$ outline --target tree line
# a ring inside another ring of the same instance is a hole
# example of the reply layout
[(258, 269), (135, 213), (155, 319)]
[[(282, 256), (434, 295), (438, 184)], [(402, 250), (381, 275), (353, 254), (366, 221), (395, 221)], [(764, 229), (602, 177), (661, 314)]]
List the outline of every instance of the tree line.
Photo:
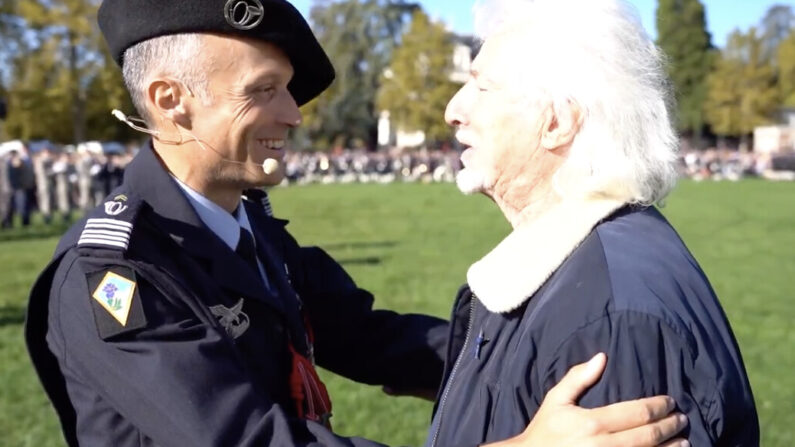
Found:
[[(441, 24), (430, 19), (419, 4), (403, 0), (315, 0), (308, 21), (336, 67), (337, 78), (328, 91), (302, 108), (305, 123), (294, 136), (297, 147), (328, 148), (334, 146), (376, 147), (379, 111), (389, 109), (394, 126), (410, 130), (423, 130), (430, 142), (447, 141), (452, 135), (442, 118), (444, 107), (458, 86), (450, 80), (455, 37)], [(95, 19), (100, 0), (0, 0), (0, 139), (46, 140), (67, 144), (91, 140), (124, 141), (141, 138), (110, 116), (111, 109), (133, 110), (119, 72), (101, 38)], [(658, 43), (667, 55), (668, 71), (677, 100), (678, 127), (684, 137), (699, 147), (716, 138), (746, 139), (756, 126), (774, 123), (781, 107), (795, 107), (795, 17), (790, 6), (781, 5), (770, 8), (758, 25), (747, 30), (736, 30), (728, 37), (724, 48), (715, 48), (707, 31), (704, 7), (700, 0), (658, 0), (656, 20)]]
[(734, 29), (727, 38), (724, 48), (714, 48), (706, 28), (704, 5), (698, 0), (658, 0), (656, 19), (658, 44), (667, 55), (668, 72), (677, 101), (678, 127), (684, 138), (697, 147), (704, 147), (713, 139), (722, 140), (731, 139), (746, 145), (756, 126), (776, 124), (781, 109), (795, 107), (795, 13), (790, 5), (773, 5), (757, 24), (746, 30)]

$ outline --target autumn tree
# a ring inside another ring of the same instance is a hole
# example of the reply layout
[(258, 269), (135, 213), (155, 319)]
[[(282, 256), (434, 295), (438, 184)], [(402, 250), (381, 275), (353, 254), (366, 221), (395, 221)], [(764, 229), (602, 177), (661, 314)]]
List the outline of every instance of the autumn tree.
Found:
[(779, 93), (782, 106), (795, 107), (795, 29), (793, 29), (787, 38), (779, 43), (777, 51), (777, 61), (778, 59), (777, 69)]
[(65, 61), (66, 69), (58, 72), (60, 79), (55, 81), (53, 88), (62, 87), (68, 96), (69, 110), (72, 116), (73, 137), (74, 141), (84, 141), (86, 132), (85, 115), (86, 94), (84, 81), (92, 75), (91, 71), (94, 67), (93, 60), (96, 56), (98, 31), (95, 23), (99, 0), (45, 0), (31, 1), (20, 1), (17, 7), (20, 15), (32, 30), (36, 30), (46, 57), (59, 61)]
[(416, 4), (393, 0), (340, 0), (342, 1), (316, 3), (310, 13), (310, 19), (314, 32), (335, 66), (336, 79), (330, 88), (318, 98), (303, 107), (304, 125), (299, 130), (317, 147), (327, 147), (331, 145), (351, 145), (357, 141), (374, 148), (377, 135), (377, 120), (376, 97), (381, 75), (389, 63), (405, 24)]
[(390, 110), (390, 118), (397, 127), (406, 130), (423, 130), (428, 140), (442, 140), (450, 137), (450, 129), (444, 121), (443, 114), (447, 103), (459, 87), (450, 78), (453, 67), (452, 60), (454, 48), (453, 36), (439, 23), (435, 23), (421, 10), (416, 10), (412, 16), (411, 24), (402, 36), (401, 45), (394, 51), (391, 63), (383, 74), (377, 102), (379, 110)]
[[(62, 143), (76, 143), (93, 139), (128, 139), (134, 136), (109, 115), (112, 108), (131, 110), (132, 106), (123, 86), (119, 70), (108, 53), (96, 23), (96, 15), (100, 0), (32, 0), (18, 1), (0, 0), (6, 2), (5, 22), (24, 35), (24, 39), (16, 39), (11, 50), (7, 51), (9, 66), (7, 91), (8, 115), (4, 128), (9, 137), (24, 139), (47, 139)], [(10, 32), (7, 26), (0, 30)]]
[(774, 66), (777, 65), (777, 53), (780, 45), (789, 35), (795, 24), (795, 13), (790, 5), (773, 5), (766, 12), (760, 23), (759, 33), (762, 40), (762, 45), (763, 57), (769, 60)]
[(710, 71), (712, 54), (711, 38), (706, 29), (704, 5), (698, 0), (659, 0), (656, 14), (657, 42), (668, 58), (666, 69), (675, 91), (678, 106), (677, 113), (679, 130), (700, 140), (705, 123), (703, 106), (707, 96), (707, 77)]
[(739, 136), (744, 143), (755, 127), (772, 123), (773, 116), (778, 105), (775, 78), (772, 66), (765, 60), (764, 53), (763, 40), (754, 27), (746, 33), (735, 31), (729, 37), (725, 48), (715, 62), (714, 70), (708, 78), (708, 94), (705, 108), (707, 120), (716, 134), (723, 136)]
[(779, 94), (778, 102), (783, 106), (795, 106), (795, 47), (795, 35), (795, 12), (791, 6), (785, 5), (773, 5), (768, 10), (760, 23), (760, 29), (764, 58), (773, 67)]

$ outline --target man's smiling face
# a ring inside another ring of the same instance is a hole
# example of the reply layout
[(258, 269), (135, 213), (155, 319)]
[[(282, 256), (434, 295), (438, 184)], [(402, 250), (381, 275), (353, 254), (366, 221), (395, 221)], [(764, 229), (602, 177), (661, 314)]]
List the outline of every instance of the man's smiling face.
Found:
[[(202, 154), (204, 159), (212, 163), (211, 181), (244, 188), (278, 184), (285, 174), (281, 168), (272, 174), (266, 174), (258, 167), (268, 158), (280, 160), (284, 157), (285, 145), (289, 130), (300, 123), (301, 116), (297, 106), (287, 87), (293, 75), (292, 65), (283, 51), (273, 44), (257, 40), (211, 35), (206, 35), (204, 60), (211, 66), (208, 73), (208, 86), (211, 98), (207, 103), (195, 102), (191, 118), (193, 134), (216, 154)], [(218, 157), (240, 163), (219, 161)]]

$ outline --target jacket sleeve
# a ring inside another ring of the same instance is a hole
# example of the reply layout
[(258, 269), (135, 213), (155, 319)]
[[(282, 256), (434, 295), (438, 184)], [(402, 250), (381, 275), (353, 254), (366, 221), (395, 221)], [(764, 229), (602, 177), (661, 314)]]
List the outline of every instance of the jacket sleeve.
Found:
[[(546, 392), (559, 381), (572, 365), (586, 361), (598, 352), (605, 352), (608, 358), (607, 367), (599, 382), (586, 392), (579, 402), (581, 406), (592, 408), (622, 401), (662, 394), (672, 395), (677, 404), (677, 409), (688, 416), (689, 426), (685, 433), (693, 446), (726, 445), (758, 445), (758, 430), (752, 430), (745, 419), (743, 407), (728, 407), (719, 382), (732, 383), (732, 372), (723, 368), (721, 359), (712, 357), (713, 353), (695, 353), (688, 339), (688, 334), (677, 330), (656, 316), (634, 311), (620, 311), (601, 317), (578, 329), (555, 349), (548, 365), (542, 369), (541, 388)], [(737, 443), (726, 444), (724, 439), (731, 439)], [(739, 427), (744, 427), (745, 433), (740, 433)]]
[[(137, 284), (147, 321), (145, 327), (104, 339), (100, 338), (91, 303), (91, 294), (86, 281), (86, 273), (96, 267), (78, 257), (66, 257), (62, 263), (51, 288), (47, 342), (63, 371), (72, 403), (76, 407), (78, 432), (87, 444), (109, 445), (107, 437), (122, 418), (132, 424), (145, 437), (162, 446), (252, 446), (275, 445), (374, 446), (380, 444), (357, 438), (339, 438), (319, 424), (289, 417), (282, 408), (269, 398), (267, 390), (257, 389), (228, 337), (194, 317), (174, 295), (138, 277)], [(117, 416), (98, 415), (97, 410), (100, 406), (113, 409)]]
[(298, 291), (305, 304), (315, 336), (315, 352), (318, 364), (334, 372), (356, 381), (369, 384), (386, 385), (398, 392), (436, 392), (441, 382), (448, 327), (447, 321), (426, 315), (412, 314), (400, 314), (390, 311), (373, 309), (373, 296), (368, 292), (359, 288), (342, 267), (319, 247), (301, 247), (299, 251), (301, 275)]

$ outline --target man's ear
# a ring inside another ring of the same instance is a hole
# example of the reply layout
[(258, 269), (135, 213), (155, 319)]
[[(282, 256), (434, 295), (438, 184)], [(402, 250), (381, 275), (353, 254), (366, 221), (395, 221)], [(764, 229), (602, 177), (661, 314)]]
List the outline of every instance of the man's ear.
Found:
[(175, 123), (185, 128), (190, 129), (190, 106), (189, 102), (192, 95), (182, 83), (169, 78), (157, 78), (150, 82), (147, 89), (147, 101), (153, 110), (153, 114), (156, 120)]
[(552, 104), (547, 110), (544, 125), (542, 129), (541, 142), (542, 147), (548, 150), (554, 150), (563, 147), (567, 147), (571, 144), (582, 125), (582, 110), (578, 104), (568, 99), (564, 104)]

